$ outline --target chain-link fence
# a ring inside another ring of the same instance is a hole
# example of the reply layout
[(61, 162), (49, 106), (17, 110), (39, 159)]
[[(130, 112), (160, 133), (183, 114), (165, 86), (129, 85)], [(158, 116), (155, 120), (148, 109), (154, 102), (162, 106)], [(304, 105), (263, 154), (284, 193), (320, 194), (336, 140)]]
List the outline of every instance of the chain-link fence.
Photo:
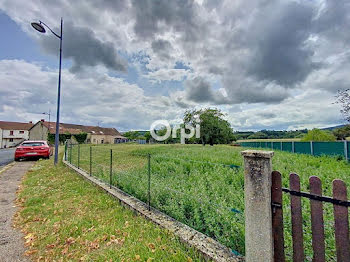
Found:
[[(229, 247), (237, 254), (244, 254), (244, 206), (243, 191), (244, 181), (242, 168), (235, 164), (219, 163), (182, 158), (160, 153), (144, 153), (118, 150), (117, 146), (98, 146), (79, 144), (67, 144), (65, 157), (68, 162), (112, 187), (116, 187), (148, 204), (149, 208), (153, 207), (203, 233)], [(232, 190), (232, 183), (236, 183), (235, 188), (240, 188), (241, 191)]]

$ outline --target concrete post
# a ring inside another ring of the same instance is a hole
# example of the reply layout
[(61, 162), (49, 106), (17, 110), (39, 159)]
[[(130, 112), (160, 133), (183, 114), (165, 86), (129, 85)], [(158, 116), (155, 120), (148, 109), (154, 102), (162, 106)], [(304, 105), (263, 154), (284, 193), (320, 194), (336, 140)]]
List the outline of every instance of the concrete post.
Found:
[(264, 261), (266, 262), (273, 261), (273, 245), (272, 222), (271, 199), (271, 178), (272, 168), (271, 159), (274, 153), (273, 151), (246, 150), (241, 152), (241, 153), (244, 158), (244, 180), (245, 202), (245, 257), (247, 262), (257, 262)]

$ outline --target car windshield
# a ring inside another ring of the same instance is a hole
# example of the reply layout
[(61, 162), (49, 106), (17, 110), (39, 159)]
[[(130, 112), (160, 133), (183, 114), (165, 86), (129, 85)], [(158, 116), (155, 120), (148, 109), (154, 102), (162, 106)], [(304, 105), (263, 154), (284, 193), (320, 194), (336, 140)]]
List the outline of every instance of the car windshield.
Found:
[(46, 145), (42, 142), (26, 142), (28, 143), (23, 143), (22, 146), (31, 146), (29, 147), (38, 146), (42, 146)]

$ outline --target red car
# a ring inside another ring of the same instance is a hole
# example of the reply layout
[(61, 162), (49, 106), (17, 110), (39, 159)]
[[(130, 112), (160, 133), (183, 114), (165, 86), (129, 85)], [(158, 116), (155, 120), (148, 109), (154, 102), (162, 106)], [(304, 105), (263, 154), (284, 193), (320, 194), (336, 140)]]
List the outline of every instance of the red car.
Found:
[(51, 154), (51, 151), (49, 146), (46, 141), (24, 141), (16, 148), (15, 155), (15, 161), (19, 161), (20, 159), (31, 158), (40, 158), (49, 159)]

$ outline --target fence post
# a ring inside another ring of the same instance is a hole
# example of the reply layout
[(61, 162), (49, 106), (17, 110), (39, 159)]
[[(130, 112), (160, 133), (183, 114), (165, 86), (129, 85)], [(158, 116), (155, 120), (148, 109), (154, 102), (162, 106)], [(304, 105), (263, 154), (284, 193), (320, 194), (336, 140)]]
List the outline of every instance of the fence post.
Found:
[(151, 174), (151, 170), (150, 166), (151, 164), (151, 160), (150, 162), (151, 156), (149, 152), (148, 154), (148, 209), (150, 212), (150, 201), (151, 195), (150, 191), (151, 189), (150, 190), (151, 183), (150, 185)]
[(90, 145), (90, 162), (89, 160), (90, 168), (90, 176), (92, 176), (92, 148)]
[(292, 152), (295, 153), (295, 143), (296, 142), (292, 141)]
[(344, 144), (344, 155), (347, 162), (348, 160), (348, 153), (347, 146), (347, 142), (345, 139)]
[(70, 146), (70, 164), (72, 164), (72, 152), (73, 146), (71, 141)]
[(67, 139), (65, 142), (65, 151), (64, 158), (66, 162), (67, 160), (67, 147), (68, 149), (67, 144)]
[(80, 168), (80, 144), (78, 144), (78, 161), (77, 166), (79, 170)]
[(273, 151), (246, 150), (241, 152), (241, 153), (244, 158), (244, 182), (245, 214), (245, 243), (246, 261), (250, 262), (273, 261), (273, 244), (272, 221), (271, 198), (271, 178), (272, 168), (271, 159), (274, 153)]
[(314, 152), (313, 147), (313, 141), (310, 141), (310, 147), (311, 155), (314, 155), (314, 153), (313, 150)]
[(112, 188), (112, 166), (113, 156), (112, 149), (110, 149), (110, 188)]

